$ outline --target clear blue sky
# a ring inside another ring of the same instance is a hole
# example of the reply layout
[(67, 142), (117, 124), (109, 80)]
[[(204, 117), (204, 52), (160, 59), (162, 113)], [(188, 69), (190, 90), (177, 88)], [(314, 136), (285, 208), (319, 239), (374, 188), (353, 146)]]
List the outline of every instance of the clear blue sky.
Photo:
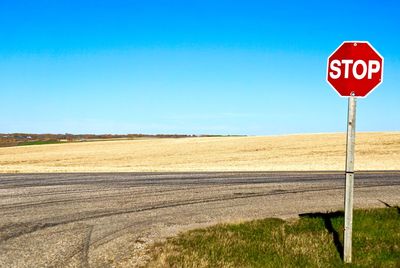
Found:
[(369, 40), (385, 58), (385, 70), (384, 83), (366, 98), (358, 101), (357, 131), (400, 131), (400, 3), (396, 1), (230, 1), (209, 0), (161, 1), (64, 1), (40, 0), (30, 1), (0, 0), (0, 132), (67, 133), (132, 133), (237, 134), (260, 135), (346, 131), (347, 100), (338, 96), (325, 81), (327, 56), (344, 40)]

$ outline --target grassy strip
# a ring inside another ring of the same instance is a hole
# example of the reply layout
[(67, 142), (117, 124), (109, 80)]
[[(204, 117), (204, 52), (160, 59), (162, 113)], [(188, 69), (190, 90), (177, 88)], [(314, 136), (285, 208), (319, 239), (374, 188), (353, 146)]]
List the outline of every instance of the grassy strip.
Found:
[(22, 142), (17, 144), (17, 146), (21, 146), (36, 145), (53, 144), (66, 143), (61, 141), (55, 140), (47, 140), (45, 141), (28, 141)]
[[(343, 244), (343, 212), (334, 212), (332, 213), (317, 213), (300, 215), (300, 219), (295, 221), (285, 221), (273, 218), (248, 222), (239, 224), (223, 224), (204, 229), (194, 230), (180, 235), (154, 247), (153, 254), (153, 260), (149, 263), (149, 267), (339, 267), (343, 266), (342, 258)], [(395, 207), (381, 209), (355, 210), (353, 226), (353, 264), (349, 267), (400, 267), (400, 209)]]

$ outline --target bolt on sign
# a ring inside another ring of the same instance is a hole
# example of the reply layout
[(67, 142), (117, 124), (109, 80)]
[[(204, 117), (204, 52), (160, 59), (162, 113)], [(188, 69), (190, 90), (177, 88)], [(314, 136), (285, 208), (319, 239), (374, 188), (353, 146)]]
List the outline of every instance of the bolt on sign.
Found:
[(383, 67), (384, 59), (372, 46), (369, 42), (363, 41), (345, 41), (328, 57), (327, 68), (327, 81), (337, 92), (341, 97), (348, 97), (348, 110), (347, 131), (345, 176), (346, 180), (344, 204), (345, 208), (344, 248), (343, 257), (345, 263), (351, 263), (352, 259), (352, 233), (353, 203), (354, 169), (355, 134), (356, 112), (356, 99), (365, 97), (383, 82)]

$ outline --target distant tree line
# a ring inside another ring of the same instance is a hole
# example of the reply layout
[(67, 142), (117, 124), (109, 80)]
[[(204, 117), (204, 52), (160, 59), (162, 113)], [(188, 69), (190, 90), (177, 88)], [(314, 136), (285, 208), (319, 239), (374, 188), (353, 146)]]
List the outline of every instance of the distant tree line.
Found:
[(48, 142), (58, 142), (62, 141), (67, 142), (72, 142), (96, 140), (121, 139), (154, 138), (179, 138), (202, 137), (208, 137), (231, 136), (239, 136), (237, 135), (198, 135), (190, 134), (192, 135), (176, 134), (157, 134), (153, 135), (147, 134), (71, 134), (67, 133), (63, 134), (41, 134), (19, 133), (0, 133), (0, 147), (15, 146), (21, 144), (25, 144), (28, 142), (35, 142), (39, 141)]

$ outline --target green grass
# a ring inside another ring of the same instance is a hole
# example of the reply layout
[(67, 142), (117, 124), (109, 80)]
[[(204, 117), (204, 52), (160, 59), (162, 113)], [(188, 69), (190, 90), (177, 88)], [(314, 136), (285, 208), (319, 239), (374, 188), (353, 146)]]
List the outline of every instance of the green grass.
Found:
[[(300, 219), (293, 221), (285, 221), (273, 218), (248, 222), (239, 224), (223, 224), (204, 229), (195, 230), (184, 233), (175, 238), (168, 239), (165, 243), (155, 245), (153, 249), (153, 260), (149, 263), (149, 267), (343, 267), (342, 255), (343, 241), (343, 212), (333, 212), (331, 213), (317, 213), (300, 215)], [(353, 221), (353, 263), (347, 267), (400, 267), (400, 209), (395, 207), (381, 209), (355, 210)]]
[(66, 143), (61, 141), (55, 140), (48, 140), (46, 141), (28, 141), (22, 142), (17, 144), (17, 146), (21, 146), (36, 145), (53, 144)]

